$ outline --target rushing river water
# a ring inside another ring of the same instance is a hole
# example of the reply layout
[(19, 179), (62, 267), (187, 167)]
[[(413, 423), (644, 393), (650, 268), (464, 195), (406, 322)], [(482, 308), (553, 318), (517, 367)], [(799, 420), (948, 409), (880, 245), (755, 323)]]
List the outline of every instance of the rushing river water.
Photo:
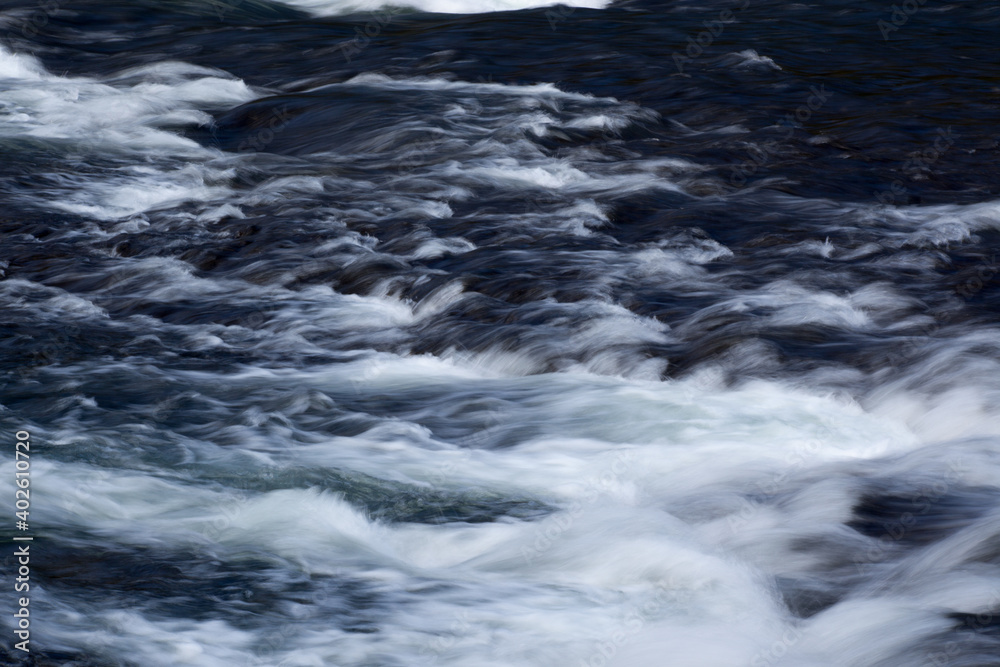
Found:
[[(420, 0), (403, 8), (343, 0), (3, 0), (0, 4), (0, 351), (4, 562), (1, 664), (49, 666), (362, 667), (983, 667), (1000, 664), (1000, 6), (994, 2), (909, 0), (905, 3), (645, 0), (547, 7), (534, 0)], [(14, 432), (32, 433), (31, 655), (14, 648)]]

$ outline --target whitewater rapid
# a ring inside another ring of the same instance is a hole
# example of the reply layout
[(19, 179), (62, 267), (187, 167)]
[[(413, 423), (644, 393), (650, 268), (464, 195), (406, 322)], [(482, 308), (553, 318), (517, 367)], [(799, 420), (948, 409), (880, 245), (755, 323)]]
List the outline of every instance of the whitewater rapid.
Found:
[[(754, 142), (745, 123), (720, 119), (695, 129), (641, 102), (552, 82), (502, 82), (429, 73), (363, 72), (336, 81), (248, 82), (224, 68), (167, 58), (102, 74), (57, 74), (32, 56), (0, 50), (0, 141), (19, 173), (4, 173), (3, 196), (19, 217), (5, 218), (1, 290), (9, 365), (0, 419), (40, 443), (32, 469), (39, 558), (34, 641), (65, 665), (372, 665), (701, 667), (995, 665), (1000, 597), (1000, 462), (997, 454), (1000, 330), (978, 301), (991, 283), (951, 269), (958, 247), (970, 267), (992, 267), (987, 240), (1000, 228), (1000, 201), (897, 205), (797, 193), (789, 176), (736, 188), (717, 144)], [(789, 64), (734, 47), (721, 66), (727, 79), (786, 76)], [(423, 11), (467, 13), (537, 6), (430, 2)], [(303, 0), (296, 5), (323, 17), (343, 13), (346, 5)], [(0, 462), (0, 494), (13, 497), (14, 461)]]

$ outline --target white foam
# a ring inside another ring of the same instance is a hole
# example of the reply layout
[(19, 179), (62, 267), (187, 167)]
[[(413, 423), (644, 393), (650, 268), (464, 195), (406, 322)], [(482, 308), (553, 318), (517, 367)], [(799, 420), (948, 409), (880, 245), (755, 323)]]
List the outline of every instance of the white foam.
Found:
[(22, 79), (38, 81), (48, 76), (43, 67), (36, 58), (23, 54), (12, 53), (6, 47), (0, 46), (0, 80), (13, 80)]
[[(175, 445), (189, 452), (189, 461), (236, 470), (250, 460), (266, 462), (276, 481), (285, 467), (365, 471), (447, 493), (497, 492), (507, 497), (540, 498), (560, 509), (544, 520), (442, 525), (390, 524), (376, 521), (335, 493), (300, 487), (246, 492), (220, 485), (191, 484), (174, 472), (116, 469), (113, 474), (82, 464), (38, 462), (39, 524), (115, 535), (119, 543), (208, 550), (216, 554), (264, 552), (295, 566), (314, 580), (349, 576), (396, 600), (380, 611), (378, 635), (339, 631), (316, 605), (307, 605), (272, 657), (274, 664), (356, 663), (377, 654), (444, 665), (493, 664), (597, 664), (601, 655), (619, 665), (655, 665), (667, 650), (674, 664), (723, 665), (748, 662), (788, 633), (784, 610), (756, 565), (794, 563), (793, 532), (782, 532), (790, 521), (820, 533), (841, 519), (844, 495), (824, 495), (816, 485), (783, 510), (785, 521), (766, 522), (767, 510), (736, 524), (725, 522), (734, 512), (719, 508), (715, 521), (679, 519), (672, 511), (710, 506), (721, 493), (748, 488), (757, 468), (786, 486), (826, 464), (867, 458), (878, 439), (904, 449), (912, 444), (903, 430), (864, 414), (856, 406), (762, 382), (734, 392), (706, 392), (688, 384), (633, 381), (570, 373), (495, 379), (438, 359), (384, 356), (351, 363), (297, 370), (254, 368), (227, 378), (227, 387), (251, 402), (256, 392), (290, 386), (343, 397), (346, 385), (361, 395), (444, 390), (445, 405), (473, 392), (506, 398), (511, 414), (498, 413), (497, 431), (532, 428), (513, 448), (465, 450), (438, 442), (426, 428), (402, 428), (404, 421), (354, 437), (317, 438), (290, 428), (263, 438), (250, 427), (225, 426), (240, 445), (225, 447), (179, 435)], [(189, 623), (147, 615), (134, 610), (104, 647), (142, 657), (144, 664), (247, 664), (254, 656), (250, 635), (221, 623)], [(833, 619), (820, 621), (794, 644), (795, 655), (827, 655), (826, 628), (839, 627)], [(37, 433), (55, 448), (106, 437), (67, 424), (64, 433)], [(910, 632), (895, 632), (864, 650), (877, 656), (910, 640)], [(718, 551), (724, 543), (737, 552), (745, 545), (760, 545), (761, 559), (746, 551), (744, 561)], [(196, 393), (216, 375), (189, 371), (186, 382)], [(0, 464), (0, 491), (12, 493), (12, 461)], [(83, 621), (65, 621), (52, 630), (69, 642)], [(801, 440), (811, 437), (818, 442), (801, 456)], [(724, 631), (726, 642), (697, 644)], [(486, 644), (500, 652), (480, 661)]]
[(0, 117), (0, 136), (23, 136), (69, 144), (89, 159), (140, 155), (147, 166), (105, 170), (101, 178), (87, 173), (59, 176), (54, 187), (34, 201), (47, 201), (56, 208), (101, 220), (123, 220), (149, 210), (191, 201), (212, 201), (231, 191), (219, 185), (231, 175), (226, 170), (209, 166), (207, 162), (220, 154), (161, 127), (207, 124), (212, 118), (200, 107), (226, 107), (250, 100), (256, 95), (243, 83), (217, 71), (182, 63), (168, 62), (125, 71), (102, 81), (80, 77), (64, 77), (48, 74), (34, 58), (0, 50), (0, 74), (8, 78), (4, 98), (6, 113)]
[[(556, 5), (552, 0), (405, 0), (401, 2), (388, 2), (384, 0), (285, 0), (286, 4), (301, 8), (320, 16), (331, 16), (355, 13), (372, 12), (387, 7), (405, 7), (425, 12), (466, 14), (511, 11)], [(610, 0), (570, 0), (557, 3), (573, 7), (600, 9), (608, 5)]]
[[(352, 192), (348, 202), (321, 212), (342, 236), (310, 247), (311, 258), (276, 269), (269, 282), (203, 276), (176, 258), (116, 257), (114, 282), (92, 301), (18, 278), (0, 284), (14, 311), (29, 311), (45, 323), (93, 320), (114, 328), (141, 321), (146, 341), (218, 354), (260, 352), (256, 365), (184, 371), (131, 357), (81, 361), (47, 369), (62, 394), (53, 431), (26, 425), (56, 453), (104, 447), (114, 473), (58, 456), (35, 463), (39, 525), (115, 538), (119, 545), (212, 554), (239, 563), (246, 553), (261, 554), (315, 587), (341, 580), (367, 587), (379, 632), (350, 632), (335, 626), (346, 605), (291, 601), (260, 612), (276, 623), (293, 618), (268, 664), (588, 665), (725, 667), (740, 665), (906, 664), (905, 650), (945, 629), (939, 608), (989, 609), (982, 578), (963, 567), (998, 531), (998, 517), (990, 515), (922, 555), (890, 567), (867, 598), (849, 599), (809, 619), (790, 619), (774, 581), (825, 572), (825, 554), (810, 544), (864, 549), (872, 538), (847, 527), (863, 485), (876, 473), (912, 480), (959, 453), (973, 461), (962, 481), (998, 486), (995, 449), (937, 441), (996, 431), (998, 365), (990, 356), (1000, 338), (993, 328), (928, 346), (926, 357), (860, 404), (774, 382), (757, 381), (727, 390), (712, 366), (689, 381), (663, 381), (665, 349), (682, 334), (655, 318), (639, 316), (609, 297), (622, 284), (688, 292), (721, 288), (707, 265), (733, 255), (719, 242), (663, 240), (628, 249), (548, 252), (552, 270), (601, 269), (592, 294), (568, 304), (545, 298), (519, 306), (515, 317), (547, 323), (523, 327), (513, 348), (500, 336), (470, 351), (458, 345), (437, 357), (406, 355), (414, 332), (473, 295), (459, 279), (445, 283), (418, 304), (398, 298), (389, 277), (364, 296), (340, 294), (325, 284), (302, 287), (302, 278), (356, 261), (429, 259), (476, 249), (465, 238), (415, 230), (405, 255), (385, 256), (376, 238), (347, 231), (344, 219), (445, 219), (483, 190), (558, 194), (559, 202), (525, 214), (475, 218), (513, 235), (524, 229), (598, 235), (609, 219), (596, 194), (682, 189), (680, 178), (703, 167), (673, 158), (603, 162), (587, 147), (549, 155), (530, 139), (567, 130), (619, 129), (649, 116), (637, 107), (542, 86), (517, 86), (363, 76), (341, 85), (423, 89), (455, 95), (448, 157), (393, 180), (394, 189), (339, 172), (274, 178), (236, 198), (228, 187), (233, 161), (159, 128), (204, 121), (203, 107), (226, 107), (253, 95), (242, 83), (184, 63), (140, 68), (100, 82), (50, 76), (32, 60), (0, 52), (15, 103), (0, 132), (71, 141), (79, 131), (96, 130), (96, 153), (154, 157), (152, 165), (108, 168), (99, 180), (66, 179), (53, 206), (119, 224), (105, 234), (142, 229), (141, 215), (195, 201), (200, 210), (173, 214), (170, 223), (199, 227), (263, 203), (303, 206), (334, 187)], [(119, 624), (100, 649), (148, 664), (250, 664), (261, 650), (253, 633), (216, 621), (182, 621), (144, 610), (75, 612), (64, 605), (48, 633), (78, 647), (105, 623)], [(881, 282), (833, 293), (790, 278), (726, 296), (694, 318), (753, 311), (770, 326), (822, 325), (878, 335), (923, 321), (901, 317), (920, 303)], [(433, 498), (529, 501), (552, 511), (531, 521), (502, 515), (487, 523), (392, 523), (354, 497), (322, 487), (342, 475), (365, 474), (371, 489), (391, 481)], [(97, 371), (144, 386), (182, 387), (196, 418), (172, 429), (127, 422), (101, 427), (106, 401), (88, 379)], [(945, 246), (996, 224), (995, 204), (963, 208), (905, 209), (886, 215), (899, 242)], [(267, 316), (240, 324), (171, 325), (150, 317), (110, 322), (100, 299), (176, 305), (223, 298), (235, 310), (267, 306)], [(838, 249), (820, 237), (788, 250), (835, 259)], [(0, 462), (0, 492), (12, 497), (13, 461)], [(222, 476), (264, 469), (246, 491)], [(768, 353), (750, 342), (732, 352), (752, 364)], [(347, 436), (337, 420), (355, 418), (364, 426)], [(288, 355), (324, 358), (289, 368)]]
[(766, 56), (762, 56), (752, 49), (747, 49), (742, 51), (730, 54), (737, 57), (741, 60), (741, 66), (759, 66), (775, 70), (781, 70), (782, 68), (776, 64), (774, 60)]
[(389, 89), (415, 89), (468, 92), (476, 95), (493, 94), (543, 99), (547, 97), (573, 100), (590, 101), (601, 99), (616, 103), (615, 98), (595, 98), (593, 95), (563, 91), (551, 83), (540, 83), (525, 85), (508, 85), (489, 81), (475, 82), (429, 77), (394, 78), (383, 74), (373, 73), (362, 73), (342, 83), (324, 85), (314, 89), (310, 92), (319, 91), (332, 87), (365, 85)]

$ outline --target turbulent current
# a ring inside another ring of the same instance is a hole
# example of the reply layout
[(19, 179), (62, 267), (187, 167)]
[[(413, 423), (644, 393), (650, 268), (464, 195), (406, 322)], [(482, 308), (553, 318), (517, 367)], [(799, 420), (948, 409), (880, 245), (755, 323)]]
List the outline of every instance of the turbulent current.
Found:
[[(172, 667), (982, 667), (1000, 665), (1000, 5), (985, 1), (630, 0), (545, 6), (543, 0), (423, 0), (397, 7), (370, 0), (0, 0), (0, 461), (1, 665)], [(15, 506), (15, 432), (31, 433), (30, 653), (19, 648)]]

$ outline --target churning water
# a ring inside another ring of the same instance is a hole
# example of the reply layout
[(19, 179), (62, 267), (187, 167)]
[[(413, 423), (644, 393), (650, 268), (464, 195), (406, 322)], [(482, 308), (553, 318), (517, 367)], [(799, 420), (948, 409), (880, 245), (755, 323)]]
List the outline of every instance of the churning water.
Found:
[(14, 648), (14, 508), (4, 520), (3, 664), (87, 666), (590, 667), (981, 667), (1000, 664), (1000, 11), (992, 2), (910, 0), (905, 3), (643, 0), (544, 7), (541, 0), (419, 0), (402, 8), (352, 0), (4, 0), (0, 5), (0, 294), (4, 507), (14, 500), (14, 432), (32, 433), (31, 655)]

